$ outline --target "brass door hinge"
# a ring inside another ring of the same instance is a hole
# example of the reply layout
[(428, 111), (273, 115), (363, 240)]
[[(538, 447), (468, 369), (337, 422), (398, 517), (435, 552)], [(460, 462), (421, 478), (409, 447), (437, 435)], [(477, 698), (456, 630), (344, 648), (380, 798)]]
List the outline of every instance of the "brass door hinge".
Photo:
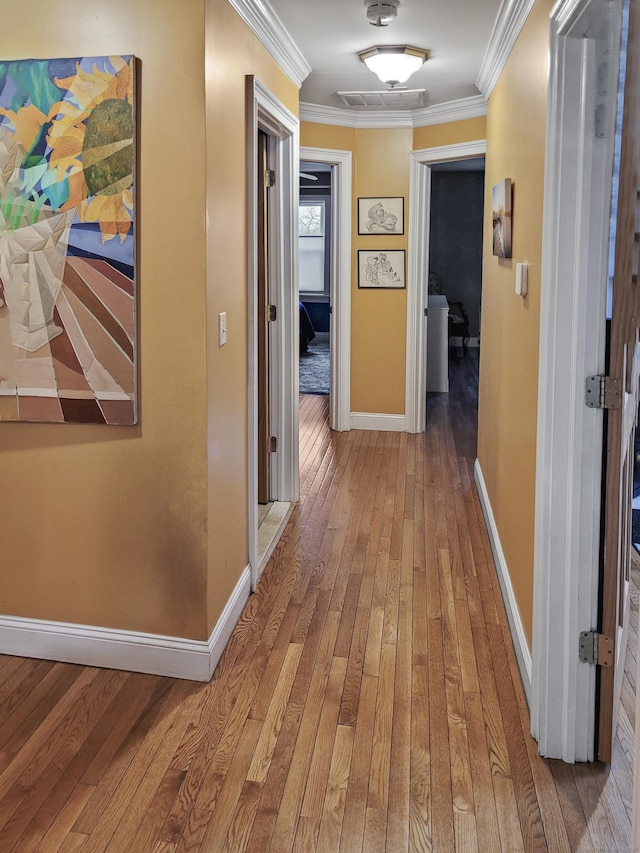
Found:
[(609, 637), (594, 631), (581, 632), (579, 646), (579, 658), (581, 661), (606, 667), (611, 667), (613, 664), (613, 640)]

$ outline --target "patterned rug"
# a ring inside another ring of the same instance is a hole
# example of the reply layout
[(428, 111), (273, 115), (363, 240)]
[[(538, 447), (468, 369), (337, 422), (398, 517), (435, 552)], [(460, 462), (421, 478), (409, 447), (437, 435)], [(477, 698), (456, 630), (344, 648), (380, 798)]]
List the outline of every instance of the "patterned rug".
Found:
[(299, 389), (301, 394), (314, 394), (325, 395), (329, 394), (330, 373), (329, 350), (329, 342), (313, 340), (309, 345), (306, 353), (300, 354), (299, 371)]

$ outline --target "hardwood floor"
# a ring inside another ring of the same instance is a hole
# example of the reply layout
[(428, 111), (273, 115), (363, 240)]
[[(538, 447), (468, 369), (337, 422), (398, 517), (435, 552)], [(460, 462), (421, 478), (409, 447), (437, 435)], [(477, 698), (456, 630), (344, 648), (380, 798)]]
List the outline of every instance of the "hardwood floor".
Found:
[(475, 449), (476, 361), (470, 356), (453, 369), (451, 393), (429, 397), (427, 433), (416, 435), (356, 431), (336, 435), (327, 429), (327, 397), (301, 398), (301, 500), (209, 684), (0, 656), (0, 851), (157, 853), (273, 851), (489, 853), (523, 851), (622, 851), (628, 849), (638, 618), (634, 617), (620, 728), (611, 772), (598, 765), (570, 766), (540, 759), (530, 736), (527, 710), (472, 477)]

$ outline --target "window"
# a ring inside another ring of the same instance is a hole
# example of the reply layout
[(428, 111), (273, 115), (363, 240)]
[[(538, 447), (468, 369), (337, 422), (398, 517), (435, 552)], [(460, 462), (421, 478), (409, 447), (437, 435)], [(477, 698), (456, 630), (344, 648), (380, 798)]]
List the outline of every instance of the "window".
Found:
[(304, 200), (299, 203), (299, 288), (301, 292), (322, 294), (325, 290), (325, 200)]

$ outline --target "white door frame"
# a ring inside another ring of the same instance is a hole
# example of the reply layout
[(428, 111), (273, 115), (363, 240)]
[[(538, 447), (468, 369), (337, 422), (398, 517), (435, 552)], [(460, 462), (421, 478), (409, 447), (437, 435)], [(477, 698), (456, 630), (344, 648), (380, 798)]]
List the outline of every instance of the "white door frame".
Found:
[(257, 435), (258, 407), (257, 384), (257, 210), (258, 198), (256, 156), (258, 129), (263, 130), (276, 141), (272, 147), (270, 167), (276, 170), (276, 186), (270, 191), (269, 260), (270, 290), (278, 312), (277, 320), (270, 328), (270, 407), (271, 429), (278, 439), (277, 452), (272, 455), (270, 492), (273, 500), (295, 503), (299, 497), (299, 470), (298, 343), (299, 333), (297, 243), (299, 160), (299, 121), (254, 75), (246, 78), (247, 217), (247, 347), (248, 369), (248, 550), (254, 591), (259, 577), (258, 552)]
[(330, 325), (330, 362), (331, 366), (330, 389), (330, 428), (337, 431), (346, 431), (350, 429), (350, 370), (351, 304), (351, 227), (352, 183), (352, 152), (348, 151), (301, 146), (300, 159), (304, 161), (332, 164), (332, 253), (330, 293), (330, 302), (332, 310)]
[(407, 323), (405, 413), (406, 430), (412, 434), (424, 431), (426, 424), (426, 353), (427, 324), (425, 310), (427, 303), (429, 260), (429, 229), (431, 209), (431, 164), (483, 156), (486, 151), (486, 139), (469, 142), (412, 151), (410, 157), (409, 220), (407, 296)]
[(594, 42), (585, 35), (589, 21), (608, 5), (605, 0), (560, 0), (551, 14), (551, 59), (547, 118), (542, 257), (534, 557), (534, 590), (531, 713), (531, 729), (542, 755), (572, 762), (594, 759), (595, 707), (595, 667), (578, 660), (579, 633), (597, 628), (603, 423), (603, 411), (585, 406), (585, 376), (604, 372), (607, 262), (614, 139), (610, 120), (606, 138), (595, 138), (594, 119), (597, 104), (604, 100), (595, 96), (596, 70), (600, 62)]

